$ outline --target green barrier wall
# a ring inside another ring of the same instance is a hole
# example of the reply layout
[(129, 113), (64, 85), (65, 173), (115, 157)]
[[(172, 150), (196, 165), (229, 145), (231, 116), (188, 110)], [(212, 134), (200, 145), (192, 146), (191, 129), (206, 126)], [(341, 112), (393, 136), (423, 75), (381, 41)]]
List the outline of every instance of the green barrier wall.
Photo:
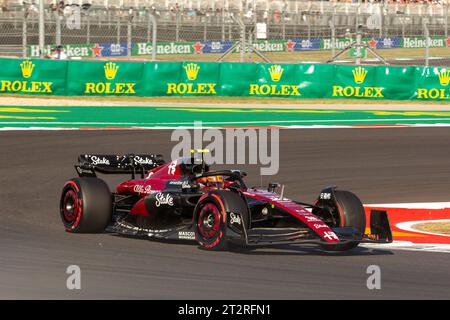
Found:
[(362, 67), (320, 64), (256, 64), (234, 63), (150, 62), (65, 61), (4, 59), (0, 59), (0, 93), (82, 96), (92, 95), (141, 96), (239, 96), (268, 97), (359, 99), (426, 100), (450, 100), (450, 68), (366, 66)]

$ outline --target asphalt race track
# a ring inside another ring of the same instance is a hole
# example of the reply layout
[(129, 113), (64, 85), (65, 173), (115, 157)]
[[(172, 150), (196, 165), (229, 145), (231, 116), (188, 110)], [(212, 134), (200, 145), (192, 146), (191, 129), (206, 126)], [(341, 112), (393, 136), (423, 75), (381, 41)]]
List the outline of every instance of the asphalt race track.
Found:
[[(233, 252), (209, 252), (201, 250), (195, 245), (131, 239), (105, 234), (97, 235), (83, 235), (69, 234), (64, 231), (58, 213), (59, 192), (66, 179), (75, 176), (73, 165), (78, 155), (84, 153), (109, 153), (154, 152), (170, 155), (170, 131), (154, 130), (150, 131), (16, 131), (0, 133), (0, 178), (0, 298), (62, 298), (235, 299), (366, 298), (424, 298), (429, 299), (450, 298), (449, 254), (439, 253), (360, 249), (344, 254), (325, 253), (310, 247), (286, 246), (275, 248), (261, 248), (253, 251), (237, 250)], [(334, 184), (357, 193), (365, 203), (450, 201), (450, 128), (381, 128), (375, 129), (329, 129), (281, 130), (280, 173), (273, 180), (286, 184), (286, 195), (311, 202), (323, 186)], [(80, 266), (82, 274), (81, 290), (69, 291), (66, 287), (66, 268), (73, 264)], [(379, 265), (382, 273), (382, 290), (368, 290), (366, 286), (368, 265)], [(258, 167), (248, 167), (249, 184), (259, 184)]]

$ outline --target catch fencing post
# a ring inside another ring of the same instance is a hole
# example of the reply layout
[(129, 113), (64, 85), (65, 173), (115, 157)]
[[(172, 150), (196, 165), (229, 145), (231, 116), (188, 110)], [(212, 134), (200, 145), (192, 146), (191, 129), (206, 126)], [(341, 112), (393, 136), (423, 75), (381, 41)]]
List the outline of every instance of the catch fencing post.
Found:
[(181, 15), (180, 17), (180, 13), (177, 9), (176, 14), (176, 18), (175, 16), (176, 22), (176, 28), (175, 41), (178, 42), (179, 42), (179, 35), (180, 23)]
[(445, 37), (448, 37), (448, 18), (449, 12), (448, 12), (449, 10), (448, 1), (446, 0), (444, 4), (443, 3), (444, 8), (445, 20), (444, 18), (445, 24)]
[(336, 54), (336, 38), (335, 31), (334, 18), (334, 14), (331, 20), (330, 18), (329, 25), (331, 29), (331, 48), (332, 56), (333, 58)]
[(221, 20), (221, 25), (222, 41), (225, 41), (225, 0), (222, 0)]
[(207, 26), (208, 22), (206, 18), (204, 20), (203, 36), (203, 41), (205, 41), (206, 43), (207, 39)]
[(423, 27), (425, 40), (425, 66), (428, 67), (429, 65), (429, 52), (430, 38), (428, 26), (428, 18), (423, 18), (422, 23), (423, 23)]
[(240, 41), (241, 42), (240, 49), (240, 62), (243, 63), (245, 59), (246, 41), (246, 29), (245, 25), (242, 21), (242, 19), (239, 19), (239, 25), (241, 30)]
[(361, 65), (362, 52), (361, 47), (362, 49), (362, 28), (358, 26), (357, 28), (356, 39), (356, 65)]
[(132, 23), (134, 16), (133, 9), (130, 8), (128, 12), (127, 31), (127, 56), (130, 57), (131, 57), (132, 42)]
[(151, 14), (149, 9), (146, 9), (148, 17), (147, 24), (147, 43), (149, 43), (151, 38), (152, 26), (152, 20), (151, 18), (152, 14)]
[(120, 42), (121, 25), (121, 14), (119, 14), (117, 18), (117, 38), (116, 43), (119, 44)]
[(39, 0), (39, 52), (40, 58), (43, 58), (44, 56), (45, 35), (44, 16), (44, 0)]
[(90, 16), (89, 14), (90, 12), (88, 8), (85, 12), (86, 22), (86, 30), (87, 28), (86, 35), (86, 44), (90, 44)]
[(28, 7), (24, 5), (23, 11), (22, 30), (22, 57), (25, 58), (27, 57), (27, 25), (28, 11)]
[(156, 60), (157, 48), (157, 23), (156, 19), (154, 15), (150, 14), (149, 17), (149, 21), (151, 21), (152, 25), (152, 61), (154, 61)]
[(57, 46), (61, 45), (61, 21), (59, 13), (59, 4), (58, 2), (56, 9), (53, 13), (54, 19), (55, 17), (55, 45)]

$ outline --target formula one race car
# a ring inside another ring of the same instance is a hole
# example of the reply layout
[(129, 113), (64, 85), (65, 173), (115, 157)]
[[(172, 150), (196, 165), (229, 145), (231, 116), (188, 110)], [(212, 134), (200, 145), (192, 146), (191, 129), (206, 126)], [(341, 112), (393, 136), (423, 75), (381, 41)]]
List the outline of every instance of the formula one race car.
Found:
[[(128, 236), (181, 240), (196, 240), (201, 247), (211, 250), (224, 250), (229, 243), (246, 246), (294, 243), (317, 244), (327, 251), (343, 251), (351, 249), (363, 242), (380, 243), (392, 243), (392, 235), (387, 213), (383, 211), (372, 211), (370, 218), (370, 233), (366, 235), (366, 216), (360, 200), (351, 192), (338, 190), (334, 187), (329, 187), (321, 191), (315, 204), (308, 204), (286, 198), (282, 186), (280, 194), (275, 191), (281, 187), (275, 183), (269, 184), (268, 189), (248, 188), (242, 179), (247, 175), (239, 170), (226, 170), (212, 171), (204, 160), (202, 150), (198, 150), (191, 157), (165, 163), (161, 155), (81, 155), (75, 167), (79, 176), (68, 181), (63, 188), (60, 203), (60, 213), (66, 231), (76, 233), (101, 233), (105, 231)], [(111, 192), (107, 184), (97, 177), (95, 173), (112, 174), (131, 174), (131, 179), (118, 185), (115, 192)]]

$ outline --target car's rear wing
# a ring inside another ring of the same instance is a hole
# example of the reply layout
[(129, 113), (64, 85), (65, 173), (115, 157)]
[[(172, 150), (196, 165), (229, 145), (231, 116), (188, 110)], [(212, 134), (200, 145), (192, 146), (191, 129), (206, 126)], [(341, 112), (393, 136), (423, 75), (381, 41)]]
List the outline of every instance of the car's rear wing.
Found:
[(145, 154), (147, 155), (139, 154), (117, 155), (89, 155), (85, 154), (78, 157), (78, 162), (75, 166), (75, 168), (80, 177), (95, 177), (97, 172), (105, 174), (131, 174), (134, 180), (136, 173), (140, 173), (142, 178), (146, 172), (165, 163), (161, 155)]

